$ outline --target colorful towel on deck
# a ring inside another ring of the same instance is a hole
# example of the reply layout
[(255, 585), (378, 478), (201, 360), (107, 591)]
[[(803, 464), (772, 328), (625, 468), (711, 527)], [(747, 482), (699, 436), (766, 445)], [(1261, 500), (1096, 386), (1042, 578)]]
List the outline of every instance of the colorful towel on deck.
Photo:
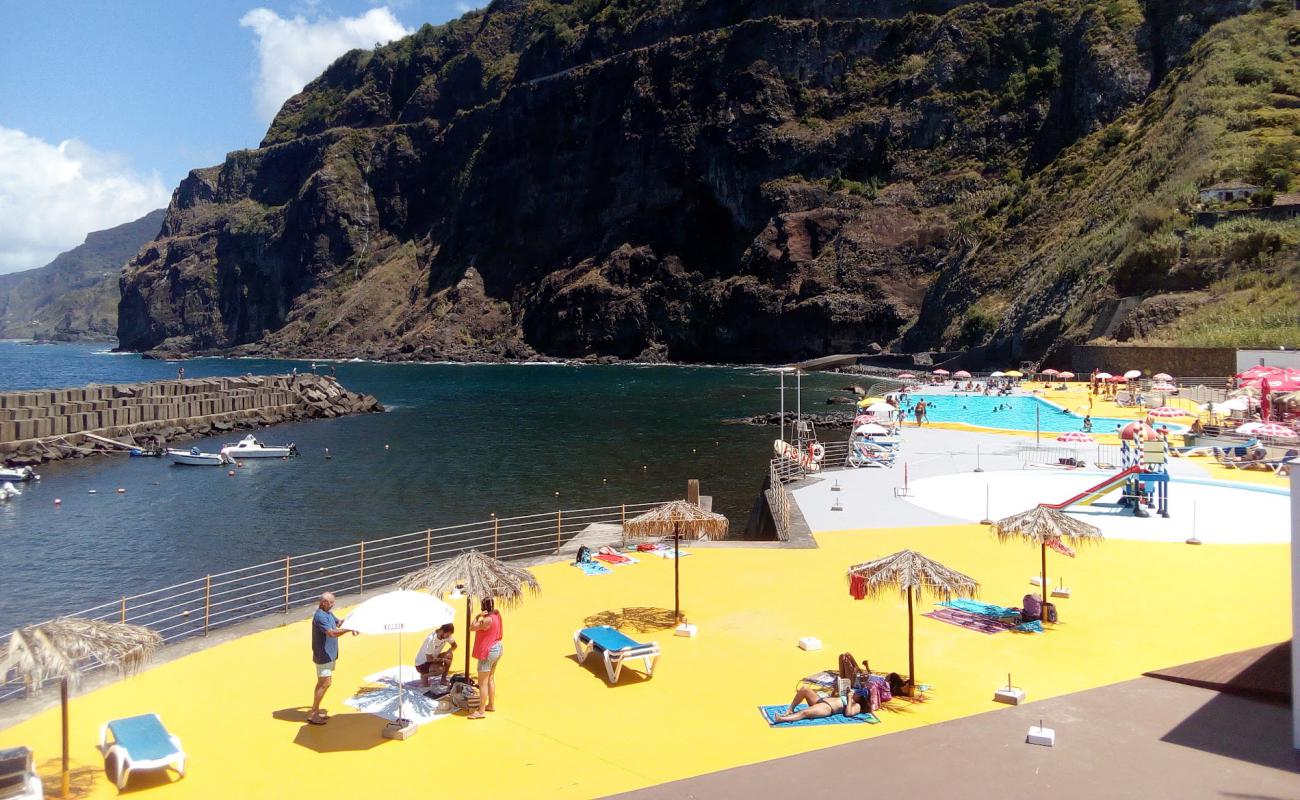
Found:
[(637, 559), (629, 556), (618, 554), (598, 554), (593, 557), (597, 560), (614, 565), (629, 565), (639, 563)]
[(1059, 538), (1048, 540), (1047, 547), (1061, 554), (1072, 558), (1076, 557), (1076, 552)]
[(686, 551), (675, 550), (669, 546), (667, 549), (657, 550), (651, 551), (651, 554), (661, 558), (668, 559), (684, 557), (691, 555), (692, 554)]
[(608, 567), (592, 562), (586, 562), (584, 563), (575, 563), (574, 566), (579, 567), (587, 576), (611, 574), (612, 570)]
[[(759, 705), (760, 712), (771, 727), (797, 727), (823, 725), (863, 724), (877, 724), (881, 721), (873, 714), (868, 712), (849, 717), (837, 713), (827, 717), (812, 719), (807, 719), (791, 722), (776, 722), (775, 717), (788, 709), (788, 705)], [(796, 710), (807, 708), (806, 704), (802, 703), (796, 706)]]
[(931, 612), (923, 613), (922, 616), (927, 617), (970, 630), (987, 634), (994, 634), (1008, 630), (1010, 626), (989, 617), (953, 608), (940, 607)]

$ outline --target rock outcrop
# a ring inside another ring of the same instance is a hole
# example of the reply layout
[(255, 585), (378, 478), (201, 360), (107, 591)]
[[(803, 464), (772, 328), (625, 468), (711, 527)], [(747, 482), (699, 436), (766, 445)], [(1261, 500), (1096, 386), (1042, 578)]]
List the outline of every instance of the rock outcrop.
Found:
[[(1187, 52), (1212, 24), (1250, 9), (1249, 0), (1021, 0), (1017, 1), (677, 0), (673, 2), (497, 0), (484, 9), (375, 50), (349, 52), (282, 107), (259, 149), (232, 153), (221, 166), (195, 170), (176, 188), (161, 234), (129, 264), (122, 278), (118, 333), (122, 348), (180, 353), (212, 351), (405, 359), (516, 359), (536, 356), (739, 362), (795, 360), (901, 340), (914, 350), (972, 343), (1027, 330), (1039, 352), (1088, 328), (1088, 311), (1062, 323), (1057, 305), (1081, 279), (1037, 285), (1016, 270), (1044, 237), (1005, 214), (1019, 187), (1173, 81)], [(975, 304), (985, 294), (1016, 297), (987, 309)]]

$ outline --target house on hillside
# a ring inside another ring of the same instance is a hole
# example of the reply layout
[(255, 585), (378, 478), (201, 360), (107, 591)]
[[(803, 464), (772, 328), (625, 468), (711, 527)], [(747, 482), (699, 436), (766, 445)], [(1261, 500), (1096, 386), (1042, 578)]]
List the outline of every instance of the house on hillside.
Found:
[(1246, 200), (1261, 190), (1259, 186), (1242, 182), (1223, 182), (1199, 189), (1199, 198), (1202, 203), (1220, 202), (1227, 203), (1239, 200)]

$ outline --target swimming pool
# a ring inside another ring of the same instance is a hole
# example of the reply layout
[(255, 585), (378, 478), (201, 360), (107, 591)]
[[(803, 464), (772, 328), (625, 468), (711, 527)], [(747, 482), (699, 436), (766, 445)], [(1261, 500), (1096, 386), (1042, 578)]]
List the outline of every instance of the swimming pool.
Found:
[[(933, 422), (956, 422), (983, 427), (1033, 432), (1036, 428), (1036, 410), (1039, 429), (1047, 434), (1081, 430), (1083, 414), (1065, 410), (1039, 398), (1025, 395), (1002, 396), (909, 394), (908, 418), (912, 418), (910, 405), (923, 398), (927, 403), (927, 420)], [(1093, 416), (1092, 433), (1113, 433), (1117, 425), (1126, 425), (1134, 420)], [(1182, 432), (1186, 426), (1160, 420), (1158, 425), (1165, 425), (1172, 432)]]

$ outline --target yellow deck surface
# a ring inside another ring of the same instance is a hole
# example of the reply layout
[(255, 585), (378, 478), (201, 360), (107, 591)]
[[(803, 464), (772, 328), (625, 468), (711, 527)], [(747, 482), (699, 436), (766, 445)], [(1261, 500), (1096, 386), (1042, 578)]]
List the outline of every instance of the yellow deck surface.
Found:
[[(505, 654), (499, 669), (499, 710), (481, 722), (454, 716), (430, 723), (405, 743), (380, 738), (381, 718), (358, 713), (343, 704), (365, 675), (396, 664), (396, 640), (381, 636), (343, 638), (337, 678), (326, 703), (335, 717), (323, 728), (303, 723), (314, 679), (306, 618), (170, 662), (71, 702), (73, 755), (79, 796), (114, 797), (94, 746), (100, 722), (154, 710), (183, 742), (191, 761), (185, 779), (142, 773), (131, 782), (139, 796), (164, 798), (339, 797), (520, 797), (588, 797), (608, 794), (1000, 708), (990, 698), (1008, 674), (1034, 700), (1128, 679), (1147, 671), (1288, 638), (1289, 552), (1287, 545), (1188, 546), (1126, 541), (1108, 541), (1071, 559), (1049, 553), (1049, 581), (1063, 574), (1075, 597), (1056, 601), (1063, 621), (1043, 635), (974, 633), (918, 615), (932, 606), (928, 598), (916, 609), (917, 678), (935, 687), (923, 704), (896, 700), (878, 724), (772, 729), (758, 716), (757, 705), (788, 702), (797, 678), (835, 665), (837, 654), (847, 649), (879, 670), (906, 671), (906, 603), (899, 597), (854, 602), (846, 592), (845, 567), (910, 546), (982, 581), (984, 600), (1017, 606), (1039, 564), (1036, 547), (999, 544), (979, 525), (822, 534), (819, 549), (698, 549), (682, 561), (684, 606), (701, 634), (694, 640), (624, 629), (635, 638), (659, 640), (665, 650), (656, 676), (647, 682), (625, 670), (619, 686), (609, 687), (599, 662), (574, 663), (571, 636), (588, 615), (634, 607), (672, 607), (672, 562), (654, 558), (593, 578), (564, 563), (537, 568), (544, 594), (505, 616)], [(58, 708), (0, 732), (0, 746), (33, 746), (48, 788), (57, 792)], [(798, 637), (820, 636), (826, 649), (809, 654), (796, 648)], [(405, 643), (407, 655), (419, 644), (412, 635)]]

